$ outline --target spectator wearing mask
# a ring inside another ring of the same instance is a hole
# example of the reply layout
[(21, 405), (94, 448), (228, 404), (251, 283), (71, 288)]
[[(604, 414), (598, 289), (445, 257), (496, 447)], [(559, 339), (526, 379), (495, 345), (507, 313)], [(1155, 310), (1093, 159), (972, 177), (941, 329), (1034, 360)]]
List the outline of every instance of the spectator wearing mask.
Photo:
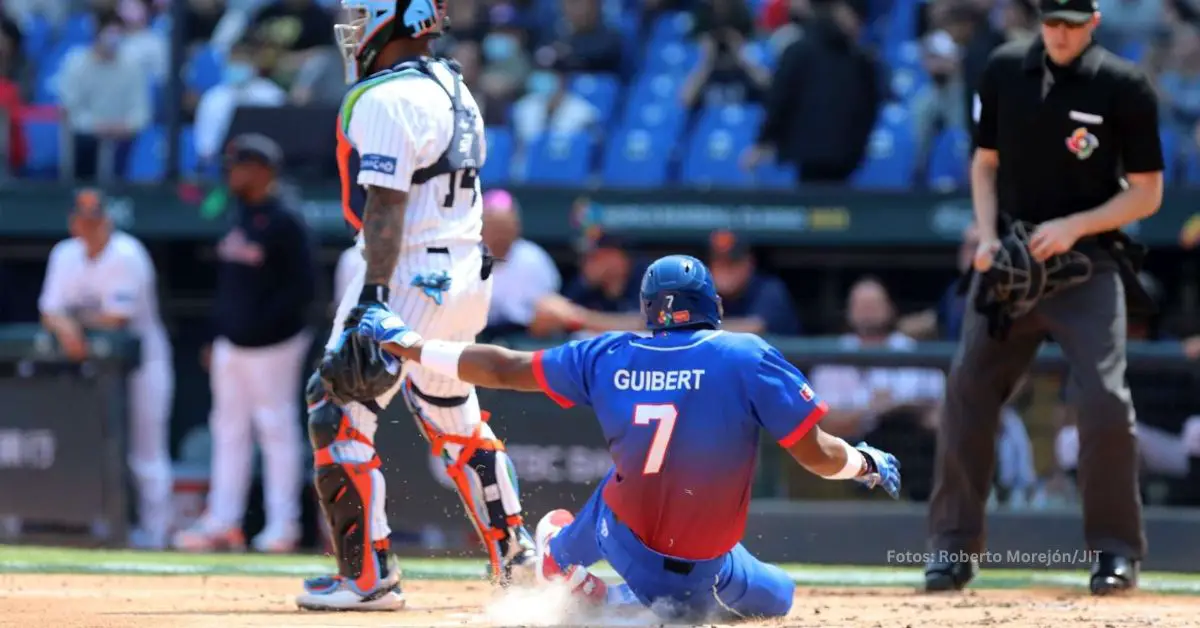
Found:
[(205, 512), (193, 526), (175, 535), (175, 548), (190, 551), (245, 548), (242, 525), (253, 472), (252, 465), (255, 440), (262, 453), (263, 479), (266, 525), (251, 543), (257, 551), (277, 553), (293, 551), (300, 537), (303, 438), (300, 427), (301, 367), (312, 341), (307, 319), (315, 297), (315, 268), (311, 237), (301, 217), (281, 196), (276, 176), (283, 159), (281, 148), (266, 136), (254, 134), (235, 137), (228, 149), (227, 183), (238, 204), (232, 227), (216, 248), (219, 261), (214, 321), (217, 333), (210, 350), (208, 364), (213, 400), (209, 423), (212, 440), (211, 486)]
[(760, 334), (796, 336), (800, 334), (800, 322), (787, 289), (779, 278), (759, 272), (752, 252), (748, 244), (726, 230), (712, 234), (708, 264), (722, 302), (722, 328), (730, 331)]
[(923, 174), (930, 160), (934, 141), (941, 132), (951, 128), (966, 129), (966, 112), (961, 104), (968, 99), (968, 93), (962, 77), (960, 59), (960, 48), (946, 31), (937, 31), (925, 36), (922, 47), (922, 59), (923, 65), (930, 78), (930, 83), (922, 87), (913, 98), (911, 108), (917, 145), (918, 182), (924, 182)]
[(286, 103), (287, 95), (284, 90), (264, 75), (264, 69), (257, 60), (258, 47), (253, 42), (243, 41), (233, 48), (224, 68), (222, 82), (206, 91), (201, 97), (197, 108), (194, 128), (196, 150), (203, 169), (216, 166), (231, 123), (237, 108), (244, 106), (253, 107), (280, 107)]
[(121, 53), (123, 32), (119, 22), (111, 20), (102, 25), (93, 45), (74, 48), (68, 52), (54, 80), (73, 139), (75, 176), (86, 180), (98, 177), (110, 179), (125, 173), (133, 138), (151, 123), (152, 109), (150, 89), (151, 77), (147, 69), (132, 56)]
[(127, 54), (144, 67), (151, 80), (156, 84), (165, 82), (170, 66), (170, 42), (164, 34), (149, 27), (150, 15), (147, 5), (141, 0), (119, 0), (116, 6), (117, 14), (123, 25), (122, 53)]
[(882, 69), (874, 56), (859, 43), (863, 31), (862, 8), (856, 0), (823, 0), (805, 37), (784, 51), (767, 97), (765, 118), (760, 128), (757, 142), (742, 158), (742, 167), (752, 169), (774, 154), (777, 162), (794, 164), (799, 180), (806, 183), (842, 183), (852, 175), (865, 155), (869, 139), (884, 98)]
[(691, 109), (703, 102), (717, 105), (760, 100), (771, 82), (769, 71), (748, 54), (747, 39), (753, 35), (752, 15), (743, 0), (703, 0), (694, 13), (693, 35), (700, 46), (700, 57), (696, 67), (685, 82), (681, 92), (681, 98), (685, 107)]
[(279, 55), (272, 71), (289, 84), (311, 56), (334, 45), (333, 34), (334, 21), (331, 11), (312, 0), (278, 0), (264, 6), (254, 15), (249, 26), (249, 33)]
[(559, 65), (549, 62), (540, 65), (537, 70), (530, 74), (526, 85), (527, 93), (514, 104), (512, 115), (513, 128), (518, 147), (518, 156), (523, 155), (525, 147), (545, 133), (569, 135), (593, 130), (601, 121), (600, 111), (585, 99), (567, 90), (565, 73)]
[(600, 0), (562, 0), (564, 27), (556, 40), (537, 51), (536, 58), (540, 65), (554, 65), (568, 72), (607, 73), (617, 74), (622, 70), (623, 44), (621, 35), (603, 23)]
[[(477, 45), (485, 63), (480, 63), (478, 86), (471, 86), (477, 98), (482, 94), (485, 101), (496, 104), (489, 115), (507, 117), (500, 109), (505, 109), (524, 91), (533, 68), (533, 61), (528, 51), (529, 39), (528, 31), (524, 28), (516, 10), (510, 5), (502, 4), (493, 8), (490, 13), (491, 31), (480, 40), (462, 40)], [(485, 109), (484, 114), (487, 118), (489, 114)]]
[(517, 202), (509, 192), (502, 190), (491, 190), (483, 196), (483, 240), (497, 260), (492, 273), (492, 293), (487, 326), (483, 334), (493, 337), (509, 334), (528, 333), (538, 335), (543, 332), (535, 323), (538, 302), (547, 296), (557, 294), (561, 287), (561, 277), (551, 257), (543, 248), (521, 236), (521, 219)]

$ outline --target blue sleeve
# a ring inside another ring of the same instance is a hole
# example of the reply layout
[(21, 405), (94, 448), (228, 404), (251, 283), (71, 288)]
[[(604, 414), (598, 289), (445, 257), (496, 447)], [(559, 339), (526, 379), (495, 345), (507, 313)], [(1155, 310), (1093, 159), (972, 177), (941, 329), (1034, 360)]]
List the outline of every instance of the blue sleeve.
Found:
[(750, 314), (762, 319), (765, 324), (765, 333), (773, 335), (797, 335), (801, 333), (799, 321), (789, 294), (781, 281), (773, 277), (763, 279), (762, 287), (751, 305)]
[(574, 341), (548, 349), (535, 352), (533, 358), (533, 369), (536, 381), (543, 392), (550, 398), (564, 408), (570, 408), (576, 405), (591, 405), (590, 396), (590, 383), (596, 350), (604, 336)]
[(764, 350), (757, 368), (750, 381), (750, 399), (754, 414), (759, 422), (783, 448), (790, 447), (806, 435), (828, 411), (828, 405), (819, 398), (803, 374), (776, 349), (768, 346)]

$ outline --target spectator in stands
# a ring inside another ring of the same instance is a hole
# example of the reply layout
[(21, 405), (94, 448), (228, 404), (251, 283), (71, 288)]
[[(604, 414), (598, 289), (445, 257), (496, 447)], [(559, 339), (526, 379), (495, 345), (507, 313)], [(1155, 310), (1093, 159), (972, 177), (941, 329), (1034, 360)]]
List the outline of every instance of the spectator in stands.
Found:
[(915, 136), (917, 144), (916, 161), (918, 173), (916, 179), (919, 184), (924, 184), (924, 173), (929, 162), (935, 138), (943, 131), (952, 128), (966, 129), (966, 113), (963, 104), (969, 97), (961, 72), (961, 49), (948, 32), (936, 31), (925, 37), (922, 45), (923, 65), (930, 78), (930, 83), (924, 86), (914, 95), (911, 107)]
[(125, 173), (133, 138), (149, 125), (152, 115), (149, 72), (133, 57), (121, 53), (122, 29), (119, 22), (111, 19), (102, 25), (93, 45), (77, 47), (68, 52), (55, 79), (66, 121), (73, 135), (75, 176), (82, 179), (111, 178)]
[(611, 313), (628, 313), (640, 311), (640, 273), (634, 273), (634, 263), (623, 239), (611, 234), (593, 232), (583, 239), (580, 273), (564, 291), (564, 296), (572, 302), (586, 309)]
[(289, 85), (310, 56), (333, 45), (333, 31), (334, 21), (331, 11), (312, 0), (278, 0), (265, 5), (253, 16), (248, 31), (280, 55), (273, 65), (273, 72), (276, 78)]
[(483, 240), (496, 260), (492, 275), (492, 295), (487, 328), (484, 333), (493, 337), (507, 334), (522, 333), (543, 334), (544, 330), (534, 324), (538, 302), (548, 295), (557, 294), (561, 287), (561, 277), (550, 255), (539, 245), (521, 237), (522, 225), (518, 205), (510, 193), (503, 190), (491, 190), (484, 195)]
[(1010, 0), (1004, 7), (1001, 20), (1002, 29), (1006, 42), (1025, 41), (1038, 36), (1039, 23), (1037, 9), (1033, 0)]
[[(510, 5), (498, 5), (491, 10), (489, 21), (492, 29), (480, 40), (462, 40), (478, 45), (477, 51), (481, 51), (483, 60), (478, 88), (472, 88), (477, 99), (481, 98), (495, 105), (491, 109), (490, 116), (507, 118), (507, 113), (503, 112), (524, 90), (533, 68), (533, 61), (527, 49), (529, 45), (529, 32), (525, 29), (518, 13)], [(489, 118), (489, 111), (484, 111), (485, 118)], [(471, 56), (468, 48), (467, 55)]]
[(760, 29), (769, 34), (769, 43), (771, 51), (778, 57), (789, 46), (803, 37), (805, 26), (813, 17), (812, 0), (769, 0), (763, 8), (758, 24)]
[(15, 21), (0, 11), (0, 80), (18, 81), (22, 81), (25, 62), (23, 51), (23, 37), (21, 29)]
[(458, 0), (448, 3), (447, 9), (452, 29), (448, 34), (457, 41), (468, 41), (481, 42), (490, 31), (489, 17), (482, 0)]
[(987, 61), (994, 49), (1005, 41), (1004, 35), (992, 26), (988, 11), (965, 0), (942, 0), (932, 4), (930, 20), (936, 28), (948, 32), (961, 51), (961, 71), (963, 83), (971, 88), (964, 90), (961, 107), (967, 119), (973, 119), (974, 95), (974, 87), (978, 85)]
[(600, 0), (562, 0), (564, 27), (555, 41), (538, 49), (534, 60), (541, 66), (556, 66), (566, 72), (619, 73), (622, 68), (623, 42), (620, 34), (603, 23)]
[(722, 327), (731, 331), (792, 336), (800, 334), (800, 322), (787, 289), (779, 278), (758, 271), (752, 250), (746, 242), (728, 231), (718, 231), (711, 236), (708, 264), (722, 302), (723, 314)]
[(23, 24), (36, 17), (42, 17), (55, 27), (61, 26), (74, 7), (72, 2), (61, 0), (5, 0), (0, 3), (0, 11), (6, 14), (15, 21)]
[(956, 342), (960, 339), (962, 322), (966, 304), (967, 287), (962, 283), (970, 277), (966, 274), (972, 264), (979, 237), (977, 226), (973, 222), (964, 231), (957, 258), (957, 269), (959, 276), (947, 286), (936, 307), (921, 311), (904, 317), (899, 320), (897, 327), (902, 333), (920, 340), (939, 340)]
[(496, 96), (494, 90), (488, 89), (488, 82), (485, 78), (484, 62), (480, 44), (470, 40), (462, 40), (454, 43), (449, 52), (449, 56), (460, 64), (465, 84), (471, 89), (484, 120), (486, 126), (508, 126), (508, 100)]
[(255, 42), (243, 41), (234, 47), (225, 66), (222, 83), (211, 88), (204, 93), (198, 104), (194, 128), (196, 149), (202, 169), (214, 166), (219, 161), (231, 121), (237, 108), (241, 106), (266, 107), (279, 107), (286, 103), (287, 95), (282, 88), (264, 76), (265, 68), (259, 60), (260, 48)]
[(164, 34), (149, 27), (150, 14), (147, 5), (141, 0), (119, 0), (116, 10), (123, 27), (122, 52), (132, 57), (144, 67), (151, 80), (157, 83), (165, 81), (170, 65), (170, 42)]
[(512, 113), (513, 132), (518, 145), (518, 155), (523, 155), (526, 147), (544, 133), (570, 135), (591, 130), (602, 121), (599, 110), (588, 101), (567, 89), (565, 72), (561, 66), (552, 63), (540, 66), (528, 76), (527, 93), (515, 103)]
[(767, 160), (772, 151), (780, 163), (791, 163), (797, 167), (799, 181), (817, 183), (840, 183), (846, 181), (858, 167), (865, 154), (868, 142), (884, 98), (882, 70), (872, 53), (859, 43), (863, 32), (863, 4), (857, 0), (822, 0), (812, 24), (803, 39), (793, 44), (784, 52), (767, 97), (766, 114), (756, 143), (742, 158), (743, 167), (750, 169)]
[(694, 13), (692, 36), (699, 42), (700, 58), (681, 90), (681, 98), (685, 107), (691, 109), (704, 102), (717, 105), (761, 100), (771, 81), (769, 71), (749, 54), (746, 41), (754, 35), (754, 29), (751, 14), (744, 0), (701, 0)]

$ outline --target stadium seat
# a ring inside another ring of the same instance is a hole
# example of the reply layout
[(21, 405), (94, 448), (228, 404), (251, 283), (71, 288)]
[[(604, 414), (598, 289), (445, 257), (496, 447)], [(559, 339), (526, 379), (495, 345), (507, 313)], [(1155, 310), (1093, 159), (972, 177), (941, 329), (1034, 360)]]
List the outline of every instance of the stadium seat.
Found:
[(189, 177), (195, 176), (199, 174), (199, 160), (195, 144), (194, 126), (188, 125), (182, 128), (180, 132), (179, 154), (180, 166), (180, 171), (182, 175)]
[(24, 170), (27, 176), (41, 178), (50, 178), (58, 176), (60, 155), (60, 123), (56, 120), (25, 120), (23, 126), (26, 142), (28, 148)]
[(206, 45), (198, 48), (186, 65), (185, 85), (199, 94), (220, 83), (222, 79), (224, 61), (221, 54), (214, 47)]
[(603, 120), (611, 119), (620, 90), (620, 78), (610, 74), (580, 74), (574, 76), (570, 81), (569, 89), (589, 102), (599, 110)]
[(54, 36), (54, 29), (52, 24), (43, 16), (35, 14), (28, 19), (23, 26), (22, 35), (22, 49), (26, 59), (35, 60), (40, 60), (49, 52), (53, 44)]
[(885, 22), (882, 45), (885, 56), (889, 56), (894, 51), (907, 43), (911, 42), (917, 37), (919, 12), (924, 9), (924, 3), (917, 0), (896, 0), (893, 4), (888, 18)]
[(750, 187), (753, 182), (751, 175), (739, 167), (739, 160), (744, 151), (752, 144), (756, 130), (747, 127), (723, 126), (697, 127), (683, 156), (681, 171), (681, 182), (686, 185), (694, 185), (708, 187)]
[(647, 72), (676, 75), (682, 77), (686, 77), (696, 65), (699, 59), (699, 46), (689, 41), (678, 41), (680, 42), (650, 43), (647, 49), (644, 66)]
[(630, 111), (648, 104), (663, 104), (681, 108), (680, 91), (684, 77), (676, 75), (660, 73), (644, 73), (637, 76), (633, 82), (626, 96), (626, 115)]
[(666, 136), (663, 129), (636, 128), (634, 127), (620, 132), (608, 142), (604, 154), (602, 169), (602, 178), (605, 185), (622, 188), (652, 188), (664, 185), (667, 180), (667, 170), (671, 157), (671, 148), (675, 145), (675, 136)]
[(153, 126), (142, 132), (135, 138), (131, 147), (126, 176), (127, 181), (138, 183), (147, 183), (161, 181), (165, 175), (165, 157), (167, 150), (165, 143), (165, 133), (163, 128), (159, 126)]
[(699, 113), (696, 125), (698, 130), (731, 129), (729, 130), (747, 129), (756, 134), (766, 114), (761, 106), (748, 104), (735, 104), (707, 107), (703, 108)]
[(625, 129), (644, 128), (653, 130), (661, 137), (672, 143), (684, 127), (686, 120), (686, 113), (681, 107), (668, 104), (648, 104), (627, 111), (617, 128), (618, 131)]
[(485, 135), (487, 144), (487, 157), (480, 174), (487, 185), (507, 184), (511, 178), (511, 171), (514, 142), (511, 131), (504, 127), (487, 127)]
[(863, 189), (901, 189), (909, 187), (912, 183), (915, 163), (915, 142), (909, 117), (903, 108), (893, 103), (885, 106), (878, 122), (870, 137), (864, 161), (853, 175), (851, 181), (855, 187)]
[(71, 46), (81, 44), (88, 44), (92, 42), (96, 33), (96, 20), (90, 13), (84, 12), (74, 14), (67, 19), (63, 27), (60, 39), (60, 44)]
[(649, 43), (652, 47), (658, 45), (673, 42), (682, 42), (690, 33), (693, 26), (693, 20), (690, 14), (683, 12), (669, 12), (656, 19), (651, 29)]
[(964, 128), (954, 127), (945, 130), (935, 138), (931, 147), (927, 173), (927, 185), (934, 190), (948, 191), (966, 188), (968, 184), (968, 169), (971, 143), (969, 135)]
[(539, 184), (573, 186), (584, 185), (591, 172), (592, 138), (586, 132), (572, 135), (546, 134), (530, 143), (527, 151), (525, 167), (525, 182), (532, 184)]
[(48, 53), (40, 61), (37, 67), (34, 79), (33, 104), (56, 104), (59, 100), (55, 83), (55, 79), (69, 48), (65, 46), (60, 45), (52, 47)]
[(1168, 126), (1164, 126), (1159, 129), (1164, 161), (1164, 183), (1173, 183), (1179, 178), (1181, 161), (1183, 161), (1185, 149), (1180, 134)]

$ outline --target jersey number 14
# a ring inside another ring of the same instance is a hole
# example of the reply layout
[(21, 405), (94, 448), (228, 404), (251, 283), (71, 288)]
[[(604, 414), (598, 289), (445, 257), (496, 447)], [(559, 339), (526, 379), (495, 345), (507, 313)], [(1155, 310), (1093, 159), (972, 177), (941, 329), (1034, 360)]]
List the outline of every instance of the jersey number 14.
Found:
[(674, 404), (639, 404), (634, 407), (634, 425), (645, 426), (656, 424), (656, 429), (644, 465), (643, 474), (647, 475), (659, 473), (664, 463), (667, 448), (670, 443), (678, 414), (677, 409)]
[(464, 170), (453, 171), (449, 173), (450, 181), (449, 190), (443, 201), (443, 208), (450, 208), (454, 206), (456, 193), (458, 189), (471, 190), (473, 205), (475, 200), (475, 188), (477, 177), (477, 171), (474, 169), (462, 169)]

